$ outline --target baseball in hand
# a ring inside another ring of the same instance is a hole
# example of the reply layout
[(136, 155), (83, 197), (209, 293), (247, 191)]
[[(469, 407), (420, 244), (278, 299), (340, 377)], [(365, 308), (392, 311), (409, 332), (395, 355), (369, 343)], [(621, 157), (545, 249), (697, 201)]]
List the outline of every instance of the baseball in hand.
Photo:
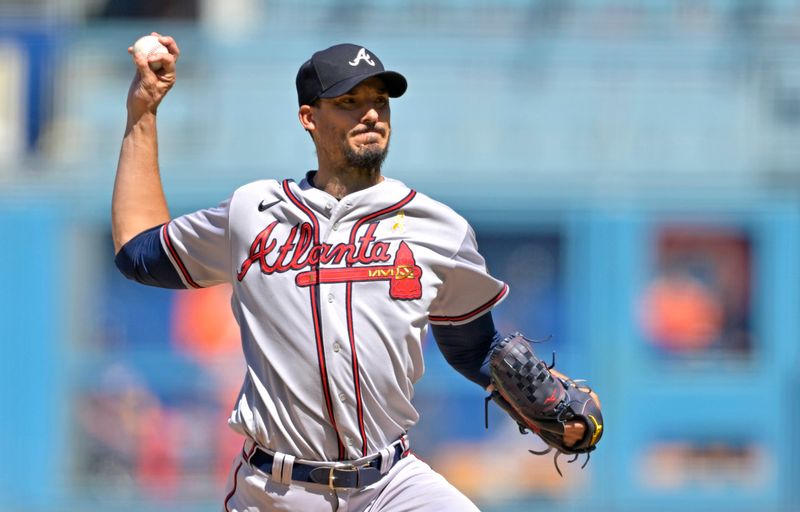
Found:
[[(148, 35), (140, 38), (133, 44), (133, 53), (140, 53), (145, 55), (145, 57), (149, 57), (152, 55), (169, 53), (166, 47), (161, 44), (156, 36)], [(150, 62), (149, 65), (152, 70), (157, 72), (161, 67), (161, 62), (157, 61), (155, 62)]]

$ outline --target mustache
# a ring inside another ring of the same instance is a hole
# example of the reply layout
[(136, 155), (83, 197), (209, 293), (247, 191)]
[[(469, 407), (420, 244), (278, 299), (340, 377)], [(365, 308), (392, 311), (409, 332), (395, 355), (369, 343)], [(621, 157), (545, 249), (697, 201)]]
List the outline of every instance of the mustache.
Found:
[(370, 126), (372, 127), (368, 127), (361, 129), (354, 129), (351, 133), (352, 136), (361, 135), (359, 134), (375, 133), (381, 135), (386, 135), (386, 130), (382, 127), (374, 126)]

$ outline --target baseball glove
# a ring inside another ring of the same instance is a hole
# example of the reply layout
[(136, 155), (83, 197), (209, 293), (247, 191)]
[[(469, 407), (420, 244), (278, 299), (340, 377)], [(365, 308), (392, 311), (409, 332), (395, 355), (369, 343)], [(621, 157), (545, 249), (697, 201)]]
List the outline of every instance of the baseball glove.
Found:
[[(488, 360), (493, 390), (486, 400), (486, 425), (488, 429), (488, 403), (492, 399), (517, 422), (521, 433), (525, 434), (529, 431), (536, 433), (549, 447), (543, 451), (528, 450), (532, 453), (542, 455), (555, 450), (554, 463), (559, 474), (563, 476), (558, 465), (558, 457), (562, 454), (575, 455), (569, 462), (574, 462), (580, 454), (588, 454), (582, 468), (588, 463), (590, 452), (594, 450), (603, 433), (603, 420), (598, 400), (590, 388), (583, 386), (553, 370), (554, 362), (549, 366), (535, 355), (530, 341), (518, 332), (502, 340), (492, 349)], [(582, 438), (571, 444), (564, 441), (565, 424), (581, 420), (585, 428)]]

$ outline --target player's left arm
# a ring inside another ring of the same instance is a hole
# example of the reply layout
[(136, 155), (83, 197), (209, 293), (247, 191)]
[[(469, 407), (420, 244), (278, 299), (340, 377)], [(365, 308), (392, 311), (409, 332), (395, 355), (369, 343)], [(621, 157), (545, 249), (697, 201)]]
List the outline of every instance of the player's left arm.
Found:
[[(432, 324), (431, 329), (437, 344), (446, 361), (455, 369), (469, 380), (479, 385), (484, 389), (491, 392), (491, 374), (489, 366), (489, 357), (495, 345), (503, 339), (495, 328), (491, 312), (488, 312), (466, 324), (456, 325), (442, 325)], [(573, 421), (565, 423), (563, 437), (565, 446), (571, 446), (583, 438), (586, 428), (582, 421)], [(559, 377), (566, 378), (561, 374), (552, 370)]]
[(485, 389), (490, 385), (490, 375), (488, 367), (488, 355), (494, 342), (501, 338), (495, 327), (490, 311), (466, 324), (458, 325), (446, 325), (432, 324), (431, 328), (435, 341), (446, 361), (455, 369), (465, 377)]

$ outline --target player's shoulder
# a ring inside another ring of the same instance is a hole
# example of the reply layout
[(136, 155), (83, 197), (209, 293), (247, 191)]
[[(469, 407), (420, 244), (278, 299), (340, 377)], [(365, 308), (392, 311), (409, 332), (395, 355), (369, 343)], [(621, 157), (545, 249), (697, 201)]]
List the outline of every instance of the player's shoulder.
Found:
[(422, 192), (415, 190), (416, 193), (413, 200), (409, 205), (410, 212), (421, 218), (430, 220), (432, 222), (444, 224), (461, 231), (467, 228), (468, 222), (462, 215), (446, 204)]
[(416, 241), (444, 254), (452, 254), (458, 250), (471, 228), (467, 220), (448, 205), (414, 189), (413, 199), (403, 208), (404, 222), (407, 229), (406, 233), (409, 238)]
[(265, 194), (281, 194), (281, 181), (276, 179), (261, 179), (244, 184), (238, 187), (234, 192), (232, 197), (234, 198), (249, 197), (255, 195), (262, 196)]
[(238, 187), (233, 193), (230, 198), (231, 208), (235, 210), (240, 205), (249, 205), (254, 202), (276, 200), (282, 199), (282, 194), (281, 181), (276, 179), (261, 179), (244, 184)]

